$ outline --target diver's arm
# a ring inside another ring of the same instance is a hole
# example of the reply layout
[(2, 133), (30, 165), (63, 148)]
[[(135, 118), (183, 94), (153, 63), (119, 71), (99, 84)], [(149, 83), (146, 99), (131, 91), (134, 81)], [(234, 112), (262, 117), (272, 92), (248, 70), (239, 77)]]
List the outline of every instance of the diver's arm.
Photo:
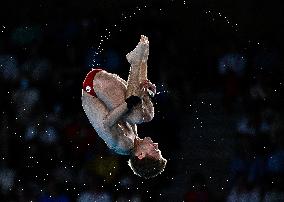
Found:
[(115, 124), (121, 119), (124, 114), (132, 110), (134, 106), (135, 106), (141, 102), (141, 99), (137, 96), (131, 96), (127, 98), (124, 103), (123, 103), (114, 109), (110, 112), (109, 113), (104, 119), (104, 126), (109, 128), (113, 126)]
[(152, 120), (154, 116), (154, 106), (152, 101), (151, 98), (152, 97), (156, 94), (156, 86), (153, 84), (148, 80), (144, 80), (140, 85), (140, 94), (142, 101), (142, 105), (141, 105), (143, 113), (143, 122), (148, 122)]
[(152, 120), (154, 116), (154, 106), (149, 95), (146, 95), (142, 97), (142, 108), (144, 109), (142, 109), (144, 113), (143, 114), (144, 122), (148, 122)]
[(113, 110), (105, 117), (103, 122), (104, 126), (104, 130), (107, 132), (108, 136), (107, 138), (113, 139), (112, 140), (108, 142), (112, 142), (113, 143), (108, 146), (112, 149), (117, 153), (120, 154), (125, 155), (129, 155), (131, 151), (131, 150), (134, 146), (134, 140), (136, 136), (137, 132), (134, 127), (130, 127), (129, 130), (128, 130), (123, 133), (115, 132), (111, 128), (115, 125), (118, 127), (122, 127), (123, 129), (123, 125), (120, 125), (119, 121), (120, 121), (122, 116), (129, 111), (129, 107), (127, 102), (125, 102)]
[(109, 113), (104, 119), (104, 127), (110, 128), (119, 121), (124, 114), (128, 111), (127, 104), (125, 101), (124, 103), (123, 103), (111, 111)]
[[(129, 137), (125, 136), (128, 134), (119, 133), (113, 126), (115, 125), (118, 126), (118, 122), (125, 113), (129, 110), (126, 102), (123, 103), (110, 112), (102, 101), (97, 98), (90, 95), (83, 90), (82, 93), (82, 105), (85, 112), (90, 122), (99, 135), (106, 143), (111, 149), (115, 149), (118, 153), (123, 154), (127, 154), (133, 146), (133, 140)], [(127, 132), (131, 134), (131, 130)]]

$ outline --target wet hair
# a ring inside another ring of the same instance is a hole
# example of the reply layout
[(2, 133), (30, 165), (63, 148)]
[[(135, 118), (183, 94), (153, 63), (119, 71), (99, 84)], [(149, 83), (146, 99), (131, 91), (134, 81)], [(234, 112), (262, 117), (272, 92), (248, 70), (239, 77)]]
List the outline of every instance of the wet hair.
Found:
[(146, 179), (152, 178), (163, 172), (165, 168), (167, 161), (167, 160), (163, 158), (157, 159), (152, 158), (147, 156), (142, 159), (140, 159), (136, 156), (131, 156), (129, 160), (128, 161), (128, 165), (130, 166), (134, 173), (135, 174)]

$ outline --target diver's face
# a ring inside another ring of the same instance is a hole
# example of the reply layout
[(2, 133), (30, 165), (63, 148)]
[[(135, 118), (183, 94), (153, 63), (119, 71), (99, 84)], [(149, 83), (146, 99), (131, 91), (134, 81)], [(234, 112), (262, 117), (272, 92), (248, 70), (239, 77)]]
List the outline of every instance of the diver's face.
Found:
[(149, 156), (147, 157), (151, 157), (155, 159), (159, 159), (163, 156), (161, 156), (161, 152), (158, 148), (158, 143), (154, 143), (150, 137), (145, 137), (145, 138), (140, 140), (139, 143), (138, 148), (137, 146), (137, 151), (139, 155), (142, 155), (142, 157)]

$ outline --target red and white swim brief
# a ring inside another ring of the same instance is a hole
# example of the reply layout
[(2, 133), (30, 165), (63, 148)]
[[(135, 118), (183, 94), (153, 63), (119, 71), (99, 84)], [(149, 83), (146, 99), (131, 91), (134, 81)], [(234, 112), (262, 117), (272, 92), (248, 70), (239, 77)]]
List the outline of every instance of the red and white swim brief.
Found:
[(92, 69), (86, 76), (84, 81), (83, 84), (83, 90), (89, 94), (95, 97), (96, 97), (96, 96), (93, 86), (93, 82), (95, 75), (99, 72), (103, 70), (101, 69)]

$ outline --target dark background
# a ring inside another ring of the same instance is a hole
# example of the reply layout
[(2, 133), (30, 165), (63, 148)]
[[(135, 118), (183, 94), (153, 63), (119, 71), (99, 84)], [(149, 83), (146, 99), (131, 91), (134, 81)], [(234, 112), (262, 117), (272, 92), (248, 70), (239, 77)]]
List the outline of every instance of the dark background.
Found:
[[(280, 1), (179, 1), (116, 1), (110, 0), (78, 1), (70, 0), (69, 2), (61, 1), (11, 1), (3, 2), (0, 9), (0, 106), (1, 110), (0, 145), (0, 201), (171, 201), (271, 201), (276, 198), (283, 200), (283, 177), (284, 167), (282, 94), (283, 90), (283, 7)], [(141, 34), (148, 36), (150, 43), (150, 53), (148, 63), (148, 77), (157, 87), (158, 93), (154, 99), (156, 113), (153, 121), (137, 126), (140, 137), (150, 136), (159, 146), (168, 162), (165, 172), (153, 179), (144, 180), (134, 175), (126, 163), (127, 157), (116, 155), (109, 150), (90, 125), (81, 107), (81, 86), (86, 74), (94, 67), (102, 67), (127, 79), (129, 68), (125, 55), (135, 47)]]

